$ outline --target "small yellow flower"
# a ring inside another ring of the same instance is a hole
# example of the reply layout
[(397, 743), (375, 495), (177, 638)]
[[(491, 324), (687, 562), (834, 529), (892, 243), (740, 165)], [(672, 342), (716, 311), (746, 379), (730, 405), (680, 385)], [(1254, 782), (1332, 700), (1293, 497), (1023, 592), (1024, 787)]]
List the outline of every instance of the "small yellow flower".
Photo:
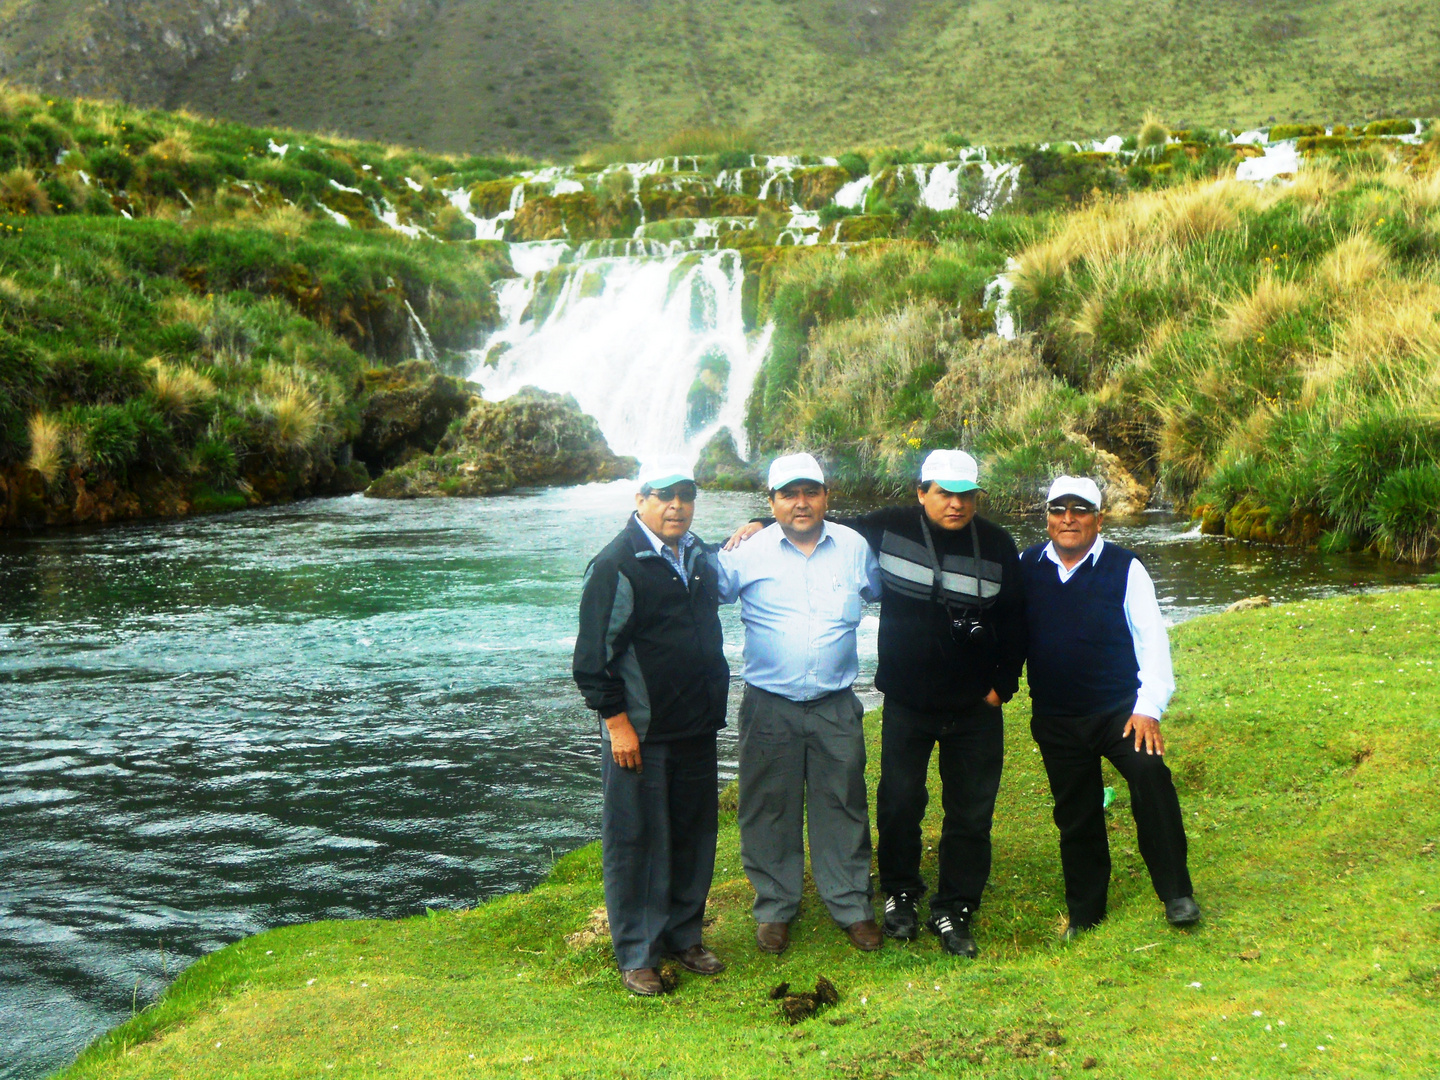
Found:
[(909, 445), (913, 448), (916, 449), (920, 448), (922, 444), (922, 440), (915, 438), (911, 438), (907, 440)]

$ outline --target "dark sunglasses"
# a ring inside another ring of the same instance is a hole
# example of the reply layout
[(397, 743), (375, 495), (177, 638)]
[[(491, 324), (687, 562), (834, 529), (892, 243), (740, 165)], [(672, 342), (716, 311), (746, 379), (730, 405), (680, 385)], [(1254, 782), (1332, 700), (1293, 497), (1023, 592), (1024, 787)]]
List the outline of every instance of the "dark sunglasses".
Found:
[(1049, 515), (1060, 517), (1065, 515), (1067, 511), (1078, 517), (1090, 516), (1096, 513), (1096, 508), (1087, 505), (1086, 504), (1049, 504), (1046, 509)]
[(677, 498), (682, 502), (688, 503), (696, 501), (697, 489), (693, 483), (682, 483), (659, 489), (649, 489), (648, 494), (662, 502), (669, 503)]

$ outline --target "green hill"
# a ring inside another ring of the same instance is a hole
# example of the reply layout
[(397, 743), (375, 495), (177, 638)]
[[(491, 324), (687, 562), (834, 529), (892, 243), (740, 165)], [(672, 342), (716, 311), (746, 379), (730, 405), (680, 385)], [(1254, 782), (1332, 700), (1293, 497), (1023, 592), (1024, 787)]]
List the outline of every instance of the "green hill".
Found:
[[(783, 958), (754, 949), (749, 889), (739, 867), (734, 810), (724, 813), (707, 937), (730, 967), (713, 981), (684, 976), (675, 995), (646, 1001), (624, 994), (592, 915), (603, 902), (597, 844), (562, 858), (544, 885), (473, 909), (393, 922), (329, 922), (279, 929), (243, 941), (193, 964), (161, 1001), (90, 1048), (64, 1078), (500, 1077), (969, 1077), (1434, 1077), (1440, 1069), (1440, 869), (1434, 787), (1440, 779), (1440, 728), (1432, 705), (1439, 594), (1434, 589), (1347, 597), (1196, 620), (1173, 632), (1179, 694), (1166, 721), (1168, 755), (1181, 792), (1203, 922), (1189, 934), (1167, 928), (1139, 858), (1124, 788), (1110, 819), (1115, 868), (1109, 921), (1069, 948), (1056, 939), (1064, 904), (1048, 788), (1027, 729), (1028, 702), (1007, 706), (1007, 762), (996, 818), (996, 864), (976, 929), (983, 955), (973, 964), (943, 955), (933, 937), (867, 955), (851, 950), (811, 892)], [(782, 980), (807, 991), (822, 974), (839, 987), (840, 1003), (793, 1028), (786, 1025), (768, 992)], [(940, 822), (930, 814), (927, 841), (933, 850)]]
[(1440, 114), (1440, 9), (1431, 3), (1370, 0), (1286, 0), (1258, 5), (1214, 0), (729, 0), (725, 3), (637, 0), (376, 0), (211, 0), (203, 6), (184, 0), (2, 0), (0, 9), (0, 73), (53, 94), (115, 96), (150, 106), (181, 107), (251, 123), (287, 125), (458, 152), (506, 148), (563, 157), (608, 140), (650, 140), (692, 125), (750, 127), (770, 150), (927, 138), (958, 130), (975, 139), (1041, 140), (1130, 130), (1153, 107), (1178, 125), (1244, 128), (1284, 120)]

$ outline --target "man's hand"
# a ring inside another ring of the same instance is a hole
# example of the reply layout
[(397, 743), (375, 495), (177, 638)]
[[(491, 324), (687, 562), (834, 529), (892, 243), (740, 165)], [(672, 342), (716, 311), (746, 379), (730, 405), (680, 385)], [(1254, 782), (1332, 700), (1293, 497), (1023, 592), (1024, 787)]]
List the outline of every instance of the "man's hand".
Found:
[(1122, 738), (1134, 733), (1136, 752), (1140, 750), (1143, 744), (1148, 755), (1164, 755), (1164, 741), (1161, 733), (1159, 721), (1146, 715), (1136, 713), (1131, 715), (1122, 732)]
[(764, 528), (760, 522), (747, 522), (738, 528), (726, 542), (722, 550), (732, 550)]
[(610, 738), (613, 759), (620, 767), (638, 772), (643, 770), (638, 736), (626, 713), (623, 712), (605, 719)]
[(987, 694), (984, 699), (986, 703), (994, 707), (1001, 707), (1003, 704), (997, 692), (992, 688)]

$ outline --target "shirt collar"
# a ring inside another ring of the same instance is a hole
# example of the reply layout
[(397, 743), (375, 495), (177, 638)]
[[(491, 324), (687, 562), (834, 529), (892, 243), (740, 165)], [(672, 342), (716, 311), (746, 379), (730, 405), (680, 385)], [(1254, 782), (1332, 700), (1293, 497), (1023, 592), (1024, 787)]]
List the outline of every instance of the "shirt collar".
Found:
[[(822, 519), (821, 537), (817, 541), (817, 548), (827, 540), (833, 541), (833, 537), (830, 532), (828, 519)], [(786, 536), (782, 528), (777, 525), (776, 528), (779, 538), (778, 543), (781, 545), (788, 545), (799, 552), (798, 547)]]
[[(636, 512), (633, 516), (635, 522), (658, 554), (664, 555), (667, 546), (662, 538), (649, 529)], [(687, 531), (682, 537), (679, 544), (679, 549), (682, 556), (687, 552), (696, 539), (693, 533)]]
[[(1105, 543), (1103, 535), (1097, 535), (1095, 542), (1086, 554), (1070, 568), (1071, 572), (1087, 559), (1093, 563), (1097, 563)], [(1054, 548), (1053, 541), (1047, 543), (1041, 554), (1064, 570), (1065, 568)]]

